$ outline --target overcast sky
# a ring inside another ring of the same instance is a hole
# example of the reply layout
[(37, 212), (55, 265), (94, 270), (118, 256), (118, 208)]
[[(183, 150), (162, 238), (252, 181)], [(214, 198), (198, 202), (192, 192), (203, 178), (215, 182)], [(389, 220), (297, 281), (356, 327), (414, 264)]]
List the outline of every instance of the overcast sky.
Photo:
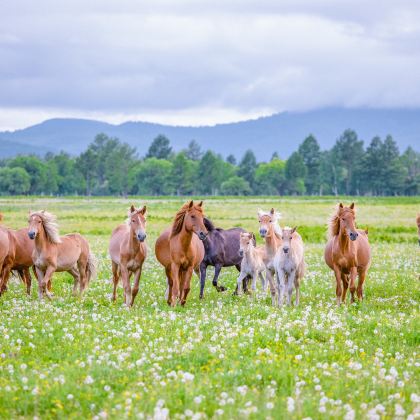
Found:
[(0, 130), (21, 128), (52, 117), (75, 117), (94, 118), (116, 123), (128, 120), (143, 120), (181, 125), (190, 124), (196, 125), (243, 120), (286, 110), (306, 110), (329, 106), (404, 107), (420, 106), (420, 1), (392, 0), (251, 0), (97, 0), (74, 0), (68, 1), (46, 0), (0, 0)]

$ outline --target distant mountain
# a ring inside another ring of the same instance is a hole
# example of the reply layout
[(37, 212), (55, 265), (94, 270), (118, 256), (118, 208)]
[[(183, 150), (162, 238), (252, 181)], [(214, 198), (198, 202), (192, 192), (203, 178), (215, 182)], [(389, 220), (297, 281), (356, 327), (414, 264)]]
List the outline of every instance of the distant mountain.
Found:
[(47, 147), (42, 147), (34, 146), (13, 141), (5, 141), (0, 138), (0, 158), (4, 158), (11, 157), (18, 155), (26, 155), (35, 154), (40, 156), (44, 156), (48, 152), (53, 150)]
[[(402, 152), (409, 145), (419, 150), (420, 144), (420, 109), (356, 109), (328, 108), (319, 110), (303, 112), (286, 112), (254, 120), (211, 126), (192, 127), (172, 126), (142, 122), (128, 122), (118, 125), (114, 125), (98, 121), (77, 119), (52, 119), (30, 127), (12, 132), (0, 132), (0, 141), (7, 145), (8, 155), (22, 153), (22, 144), (30, 153), (37, 147), (43, 153), (47, 150), (55, 151), (63, 150), (75, 155), (84, 150), (97, 134), (101, 132), (115, 137), (136, 147), (140, 155), (144, 155), (154, 137), (162, 133), (169, 138), (175, 151), (185, 148), (193, 138), (205, 149), (210, 149), (225, 156), (231, 153), (240, 158), (247, 149), (252, 149), (260, 160), (269, 159), (273, 152), (277, 151), (282, 158), (288, 157), (310, 132), (315, 136), (323, 149), (330, 148), (346, 128), (354, 129), (366, 144), (376, 135), (385, 136), (390, 133), (397, 142)], [(0, 157), (4, 157), (4, 147), (0, 146)]]

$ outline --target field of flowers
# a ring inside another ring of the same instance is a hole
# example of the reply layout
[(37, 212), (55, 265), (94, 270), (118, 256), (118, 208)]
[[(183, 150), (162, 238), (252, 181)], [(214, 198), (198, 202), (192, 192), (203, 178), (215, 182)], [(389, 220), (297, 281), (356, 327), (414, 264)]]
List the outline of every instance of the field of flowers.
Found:
[(0, 198), (0, 210), (4, 215), (4, 224), (13, 228), (26, 226), (28, 210), (47, 209), (57, 215), (63, 233), (78, 231), (86, 235), (99, 262), (98, 276), (82, 299), (71, 297), (72, 279), (69, 274), (55, 274), (53, 283), (54, 301), (38, 302), (35, 280), (32, 296), (27, 298), (19, 281), (11, 281), (8, 292), (0, 299), (0, 418), (172, 418), (176, 419), (203, 418), (330, 418), (409, 419), (420, 418), (420, 351), (419, 347), (420, 255), (414, 216), (420, 209), (420, 199), (356, 199), (359, 227), (368, 227), (374, 260), (366, 281), (365, 301), (352, 305), (336, 306), (333, 276), (322, 259), (326, 233), (326, 222), (336, 203), (334, 198), (310, 199), (246, 198), (205, 200), (205, 212), (220, 227), (240, 226), (257, 232), (256, 210), (274, 207), (283, 214), (282, 224), (298, 225), (306, 246), (307, 272), (301, 288), (301, 306), (272, 308), (270, 297), (258, 292), (256, 296), (232, 296), (237, 274), (235, 269), (223, 269), (219, 282), (229, 287), (227, 292), (217, 293), (212, 286), (209, 269), (204, 301), (198, 299), (198, 279), (194, 278), (186, 307), (169, 308), (164, 300), (165, 278), (153, 252), (155, 239), (184, 201), (180, 199), (135, 199), (134, 204), (148, 206), (148, 244), (149, 252), (135, 305), (130, 311), (122, 305), (122, 288), (116, 304), (111, 303), (110, 263), (107, 250), (111, 230), (125, 219), (127, 209), (132, 200), (101, 198), (96, 199)]

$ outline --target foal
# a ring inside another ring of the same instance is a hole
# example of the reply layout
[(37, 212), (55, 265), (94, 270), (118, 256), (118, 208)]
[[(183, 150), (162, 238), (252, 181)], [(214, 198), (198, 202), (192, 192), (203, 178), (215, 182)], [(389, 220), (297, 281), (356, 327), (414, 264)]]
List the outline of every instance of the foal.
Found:
[(252, 280), (251, 287), (252, 291), (256, 292), (256, 285), (257, 277), (260, 278), (263, 289), (265, 285), (265, 280), (262, 273), (265, 269), (264, 258), (264, 247), (255, 247), (255, 238), (254, 234), (245, 232), (240, 234), (240, 243), (239, 254), (242, 258), (241, 266), (241, 270), (237, 280), (237, 292), (240, 294), (243, 280), (250, 276)]
[(353, 202), (349, 207), (345, 207), (340, 203), (336, 212), (332, 217), (329, 223), (329, 240), (325, 248), (324, 257), (327, 264), (335, 273), (336, 281), (336, 294), (337, 306), (345, 301), (347, 290), (350, 286), (351, 300), (353, 304), (356, 289), (355, 282), (356, 277), (359, 277), (357, 288), (358, 299), (363, 300), (363, 285), (367, 271), (370, 266), (371, 260), (370, 246), (368, 240), (367, 231), (356, 229), (355, 222), (355, 207)]
[[(127, 223), (119, 225), (113, 232), (110, 240), (109, 251), (112, 261), (113, 283), (114, 284), (112, 301), (116, 300), (117, 287), (120, 275), (124, 286), (125, 298), (125, 302), (127, 306), (132, 306), (139, 289), (139, 283), (142, 271), (142, 267), (147, 254), (147, 248), (145, 243), (146, 235), (145, 227), (146, 225), (146, 206), (138, 210), (132, 205), (129, 211)], [(134, 285), (131, 290), (130, 279), (132, 274), (134, 274)]]
[(274, 280), (275, 274), (274, 260), (277, 252), (282, 243), (281, 234), (281, 229), (278, 222), (281, 216), (279, 212), (275, 212), (274, 207), (268, 213), (261, 210), (258, 211), (258, 218), (260, 227), (259, 232), (261, 236), (265, 241), (264, 263), (266, 267), (266, 279), (268, 280), (272, 297), (272, 304), (275, 305), (275, 300), (276, 288)]
[(296, 227), (292, 228), (284, 228), (281, 233), (282, 245), (279, 249), (274, 260), (274, 264), (277, 280), (278, 302), (278, 306), (283, 305), (285, 292), (287, 288), (287, 301), (288, 305), (291, 305), (291, 298), (294, 287), (296, 290), (296, 299), (295, 303), (297, 307), (299, 303), (299, 292), (300, 282), (304, 274), (304, 250), (302, 238), (296, 231)]

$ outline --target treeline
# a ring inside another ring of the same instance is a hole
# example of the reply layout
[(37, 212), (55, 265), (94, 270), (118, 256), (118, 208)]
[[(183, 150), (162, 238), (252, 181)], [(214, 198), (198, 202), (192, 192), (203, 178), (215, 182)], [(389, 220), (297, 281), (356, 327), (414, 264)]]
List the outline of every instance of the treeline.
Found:
[(315, 137), (310, 134), (288, 159), (281, 159), (275, 152), (269, 162), (258, 162), (253, 152), (249, 149), (238, 163), (232, 154), (225, 159), (211, 151), (202, 151), (197, 142), (191, 141), (187, 149), (177, 153), (172, 150), (169, 139), (162, 135), (155, 138), (144, 157), (139, 157), (136, 149), (104, 134), (99, 134), (83, 153), (76, 157), (64, 153), (56, 154), (48, 153), (43, 159), (36, 156), (20, 156), (0, 161), (0, 195), (37, 194), (60, 195), (240, 195), (384, 195), (416, 195), (420, 193), (420, 153), (409, 147), (401, 155), (393, 138), (389, 135), (384, 139), (375, 136), (366, 148), (353, 130), (346, 130), (337, 140), (331, 150), (322, 151)]

